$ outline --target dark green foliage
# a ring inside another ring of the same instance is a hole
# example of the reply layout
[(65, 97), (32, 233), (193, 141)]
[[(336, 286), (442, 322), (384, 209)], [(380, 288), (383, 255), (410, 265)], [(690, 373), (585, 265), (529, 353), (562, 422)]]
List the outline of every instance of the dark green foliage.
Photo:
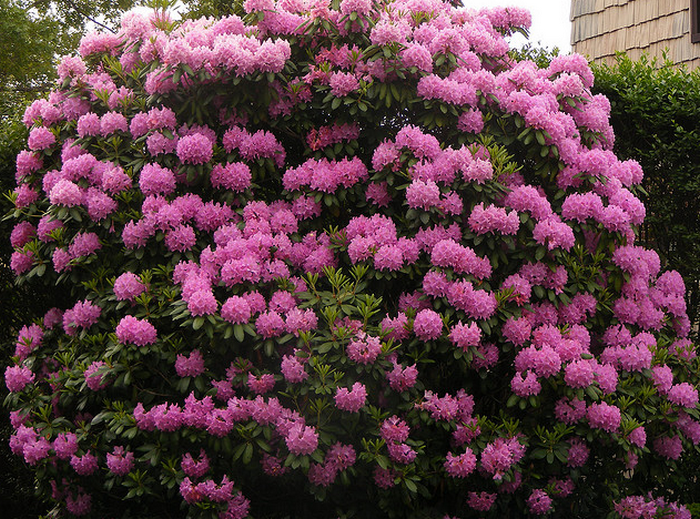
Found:
[(510, 51), (511, 56), (517, 61), (529, 60), (534, 62), (541, 68), (547, 68), (553, 59), (560, 55), (560, 50), (557, 46), (551, 49), (547, 47), (543, 47), (539, 45), (535, 45), (530, 42), (520, 48), (515, 48)]
[[(0, 302), (0, 351), (2, 359), (0, 370), (4, 370), (14, 352), (14, 344), (17, 332), (28, 316), (39, 315), (51, 294), (39, 294), (34, 290), (17, 287), (14, 282), (15, 277), (9, 267), (9, 259), (13, 250), (8, 239), (13, 225), (11, 221), (0, 221)], [(34, 475), (28, 469), (23, 462), (10, 452), (8, 440), (12, 430), (7, 412), (0, 412), (0, 508), (2, 517), (17, 519), (34, 519), (41, 513), (46, 511), (46, 505), (34, 496)], [(15, 157), (26, 141), (27, 131), (20, 119), (24, 106), (20, 105), (13, 107), (14, 113), (8, 110), (0, 114), (0, 191), (3, 195), (1, 201), (3, 214), (12, 206), (3, 194), (14, 188), (15, 166)], [(3, 380), (0, 384), (0, 398), (4, 399), (7, 390)]]
[(647, 209), (647, 216), (641, 234), (643, 245), (657, 250), (667, 268), (677, 270), (684, 277), (687, 289), (688, 314), (694, 326), (693, 333), (697, 335), (697, 326), (700, 321), (700, 74), (676, 67), (668, 61), (660, 62), (643, 57), (640, 61), (633, 61), (621, 54), (614, 66), (594, 66), (595, 81), (594, 92), (604, 94), (611, 102), (611, 123), (615, 131), (616, 139), (614, 150), (621, 159), (635, 159), (642, 165), (645, 175), (643, 186), (647, 194), (640, 194)]

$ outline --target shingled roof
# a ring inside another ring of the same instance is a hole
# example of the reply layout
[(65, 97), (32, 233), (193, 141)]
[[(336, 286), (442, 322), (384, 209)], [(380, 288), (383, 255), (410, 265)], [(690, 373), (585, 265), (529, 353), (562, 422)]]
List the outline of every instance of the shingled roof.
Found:
[(691, 43), (691, 5), (694, 0), (572, 0), (570, 16), (572, 23), (571, 43), (573, 51), (585, 55), (598, 62), (611, 61), (617, 51), (625, 51), (633, 59), (639, 58), (643, 52), (660, 58), (666, 49), (669, 60), (678, 63), (685, 63), (690, 68), (700, 67), (700, 43)]

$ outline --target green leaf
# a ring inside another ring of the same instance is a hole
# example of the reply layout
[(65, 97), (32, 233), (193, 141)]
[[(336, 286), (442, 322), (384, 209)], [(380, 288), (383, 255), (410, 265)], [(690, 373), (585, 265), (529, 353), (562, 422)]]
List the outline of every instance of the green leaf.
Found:
[(253, 446), (251, 443), (247, 443), (246, 442), (244, 451), (242, 456), (242, 460), (245, 465), (249, 464), (252, 459), (253, 453)]
[(245, 337), (243, 326), (241, 324), (237, 324), (233, 326), (233, 332), (235, 337), (238, 342), (243, 342)]

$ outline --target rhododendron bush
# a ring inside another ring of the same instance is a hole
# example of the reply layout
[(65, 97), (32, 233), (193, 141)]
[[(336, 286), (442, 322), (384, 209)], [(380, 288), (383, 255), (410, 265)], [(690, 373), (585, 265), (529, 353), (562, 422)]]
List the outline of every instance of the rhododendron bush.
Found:
[(591, 95), (592, 74), (581, 56), (557, 57), (547, 69), (509, 59), (506, 35), (529, 26), (529, 14), (518, 9), (473, 10), (431, 0), (313, 2), (304, 0), (247, 0), (236, 17), (177, 22), (162, 12), (126, 15), (118, 34), (88, 34), (78, 56), (61, 60), (57, 90), (27, 109), (28, 143), (17, 159), (12, 266), (20, 281), (61, 287), (64, 303), (20, 330), (13, 363), (4, 373), (14, 428), (10, 448), (36, 470), (39, 489), (70, 516), (269, 517), (495, 517), (555, 514), (567, 517), (690, 517), (658, 478), (699, 442), (696, 348), (689, 342), (683, 280), (676, 272), (661, 272), (658, 254), (634, 244), (646, 211), (635, 194), (643, 173), (636, 163), (615, 158), (606, 98)]

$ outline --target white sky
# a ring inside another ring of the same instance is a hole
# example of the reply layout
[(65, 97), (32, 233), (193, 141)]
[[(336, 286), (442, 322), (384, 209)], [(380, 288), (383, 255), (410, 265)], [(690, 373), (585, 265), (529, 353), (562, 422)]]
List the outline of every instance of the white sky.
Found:
[[(571, 25), (569, 19), (571, 0), (462, 0), (464, 6), (473, 8), (488, 7), (501, 7), (516, 6), (528, 9), (532, 16), (532, 24), (530, 30), (530, 42), (550, 48), (557, 46), (562, 54), (568, 54), (571, 50), (570, 41)], [(513, 45), (519, 47), (526, 41), (517, 35), (512, 41)]]

